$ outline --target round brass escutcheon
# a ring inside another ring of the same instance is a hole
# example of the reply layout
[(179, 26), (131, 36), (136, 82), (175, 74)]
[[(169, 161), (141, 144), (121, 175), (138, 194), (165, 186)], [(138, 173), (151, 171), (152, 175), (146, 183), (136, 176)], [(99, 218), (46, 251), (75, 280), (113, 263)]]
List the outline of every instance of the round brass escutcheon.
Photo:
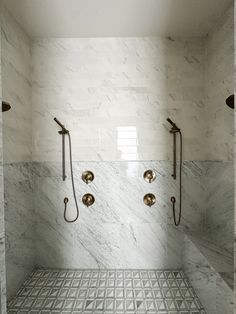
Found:
[(94, 175), (92, 171), (84, 171), (82, 175), (82, 180), (87, 184), (91, 183), (94, 179)]
[(88, 207), (92, 205), (93, 205), (93, 204), (95, 201), (95, 199), (93, 195), (88, 193), (86, 194), (82, 197), (82, 201), (84, 205)]
[(156, 198), (155, 195), (154, 195), (150, 193), (148, 194), (146, 194), (143, 199), (145, 205), (149, 206), (149, 207), (153, 206), (156, 202)]
[(146, 182), (147, 181), (149, 183), (153, 183), (151, 182), (155, 181), (156, 177), (156, 173), (152, 170), (149, 170), (145, 171), (143, 176)]

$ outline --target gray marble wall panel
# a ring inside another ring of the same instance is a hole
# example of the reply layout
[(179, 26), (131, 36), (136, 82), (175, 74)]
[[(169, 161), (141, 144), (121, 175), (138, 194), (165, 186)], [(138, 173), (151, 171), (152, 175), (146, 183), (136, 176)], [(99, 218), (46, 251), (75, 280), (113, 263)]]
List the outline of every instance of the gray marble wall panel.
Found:
[[(168, 162), (74, 162), (75, 181), (80, 210), (80, 220), (74, 224), (67, 224), (63, 219), (64, 204), (63, 200), (65, 196), (69, 197), (68, 214), (71, 219), (75, 213), (70, 178), (63, 183), (61, 177), (61, 163), (46, 162), (44, 163), (34, 163), (34, 198), (37, 223), (37, 261), (39, 266), (69, 268), (105, 267), (116, 268), (179, 268), (182, 264), (182, 245), (183, 241), (182, 228), (199, 230), (204, 214), (202, 207), (202, 196), (204, 192), (202, 181), (205, 174), (204, 163), (198, 162), (188, 162), (184, 163), (183, 218), (181, 229), (173, 227), (172, 209), (170, 199), (171, 195), (176, 195), (178, 200), (178, 188), (171, 176), (172, 172), (172, 164)], [(158, 175), (155, 182), (151, 184), (144, 181), (142, 173), (149, 168), (154, 169)], [(143, 196), (149, 192), (155, 193), (158, 202), (150, 208), (143, 204)], [(96, 200), (95, 204), (89, 208), (85, 207), (81, 201), (82, 195), (88, 192), (92, 193)], [(81, 179), (82, 172), (89, 169), (95, 173), (95, 181), (87, 186)], [(69, 169), (67, 164), (67, 172), (69, 175)]]
[[(215, 268), (211, 265), (206, 257), (206, 255), (202, 253), (192, 240), (186, 235), (184, 241), (183, 266), (184, 270), (189, 278), (191, 283), (196, 291), (203, 305), (206, 310), (207, 314), (222, 314), (220, 313), (229, 314), (233, 314), (233, 290), (229, 286), (223, 279)], [(233, 265), (230, 267), (233, 268)]]
[(234, 87), (233, 83), (234, 43), (234, 28), (233, 5), (231, 4), (229, 8), (215, 26), (209, 34), (206, 40), (205, 79), (205, 86), (206, 102), (208, 122), (207, 126), (208, 142), (208, 160), (215, 160), (224, 161), (224, 163), (210, 163), (207, 172), (207, 188), (206, 211), (206, 224), (207, 234), (216, 241), (219, 245), (224, 247), (233, 252), (233, 211), (234, 204), (233, 177), (234, 139), (233, 125), (234, 121), (234, 112), (225, 103), (226, 98), (233, 93)]
[(8, 300), (12, 297), (31, 271), (34, 265), (33, 220), (32, 187), (30, 177), (30, 166), (26, 162), (31, 161), (32, 134), (31, 119), (32, 121), (31, 106), (31, 65), (30, 40), (24, 33), (21, 28), (5, 8), (1, 12), (2, 59), (2, 77), (3, 99), (11, 103), (12, 109), (3, 116), (3, 145), (5, 200), (5, 219), (6, 241), (6, 268), (7, 290)]
[(214, 160), (233, 161), (234, 157), (234, 134), (233, 130), (234, 118), (234, 112), (225, 103), (226, 98), (233, 93), (234, 89), (234, 27), (233, 4), (232, 2), (229, 8), (215, 26), (209, 33), (206, 39), (205, 47), (206, 51), (205, 60), (205, 82), (204, 86), (207, 121), (206, 130), (207, 128), (207, 143), (208, 149), (207, 160)]
[[(5, 314), (6, 314), (6, 284), (5, 263), (5, 232), (4, 211), (4, 200), (3, 189), (4, 191), (3, 184), (3, 155), (2, 134), (2, 112), (0, 112), (0, 313)], [(2, 74), (1, 53), (2, 49), (1, 44), (1, 33), (0, 35), (0, 102), (2, 102)], [(0, 3), (0, 5), (0, 11), (2, 8)]]
[(232, 161), (230, 162), (206, 162), (206, 169), (207, 167), (206, 176), (206, 234), (216, 243), (221, 247), (225, 248), (232, 252), (233, 252), (233, 247), (234, 241), (233, 237), (234, 229), (234, 165)]
[(34, 236), (35, 232), (35, 219), (32, 196), (31, 163), (13, 163), (4, 165), (4, 184), (5, 190), (4, 194), (5, 198), (5, 216), (6, 238), (6, 261), (7, 269), (6, 267), (7, 281), (7, 294), (9, 299), (14, 296), (15, 293), (34, 267), (35, 261), (35, 240)]
[(30, 40), (22, 30), (20, 26), (8, 12), (5, 9), (1, 14), (2, 51), (2, 83), (3, 97), (6, 101), (10, 102), (13, 109), (3, 116), (3, 141), (4, 153), (3, 157), (4, 163), (21, 162), (31, 161), (32, 137), (32, 113), (31, 90), (31, 55)]

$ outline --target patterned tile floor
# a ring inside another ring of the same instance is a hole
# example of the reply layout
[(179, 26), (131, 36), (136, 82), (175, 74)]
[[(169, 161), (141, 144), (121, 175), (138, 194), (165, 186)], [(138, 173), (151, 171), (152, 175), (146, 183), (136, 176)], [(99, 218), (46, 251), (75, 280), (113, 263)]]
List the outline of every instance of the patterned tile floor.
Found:
[(78, 270), (74, 271), (70, 270), (35, 270), (21, 288), (14, 299), (9, 304), (8, 313), (43, 313), (105, 314), (152, 314), (156, 313), (163, 314), (205, 314), (200, 302), (184, 273), (180, 271), (135, 270)]

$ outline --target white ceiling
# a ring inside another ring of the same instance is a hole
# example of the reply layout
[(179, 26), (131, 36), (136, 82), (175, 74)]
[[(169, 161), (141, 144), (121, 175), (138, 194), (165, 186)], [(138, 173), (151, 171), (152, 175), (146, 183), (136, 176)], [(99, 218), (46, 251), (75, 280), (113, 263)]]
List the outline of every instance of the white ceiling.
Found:
[(22, 26), (25, 31), (32, 37), (102, 37), (164, 35), (173, 36), (204, 36), (213, 27), (215, 22), (224, 12), (233, 0), (4, 0), (5, 4), (14, 17)]

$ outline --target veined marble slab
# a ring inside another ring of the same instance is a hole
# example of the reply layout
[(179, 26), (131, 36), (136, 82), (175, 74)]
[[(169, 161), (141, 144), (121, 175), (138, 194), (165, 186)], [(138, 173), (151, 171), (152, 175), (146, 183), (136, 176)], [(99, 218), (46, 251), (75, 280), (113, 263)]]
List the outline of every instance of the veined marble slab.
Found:
[[(184, 189), (183, 216), (182, 225), (180, 229), (174, 227), (170, 197), (175, 194), (178, 200), (178, 187), (172, 176), (172, 164), (168, 162), (156, 162), (74, 162), (74, 170), (75, 182), (80, 211), (80, 219), (74, 224), (67, 224), (63, 218), (64, 205), (63, 200), (65, 196), (69, 197), (68, 210), (68, 217), (73, 218), (75, 214), (75, 208), (72, 193), (68, 164), (66, 166), (68, 177), (66, 181), (62, 183), (61, 172), (61, 163), (33, 163), (34, 183), (34, 201), (37, 223), (37, 234), (36, 238), (37, 248), (37, 258), (38, 266), (69, 268), (85, 268), (89, 267), (108, 268), (130, 267), (149, 268), (155, 268), (182, 267), (182, 248), (183, 238), (182, 229), (199, 228), (203, 219), (202, 204), (204, 190), (202, 179), (205, 173), (204, 163), (188, 162), (184, 163)], [(143, 179), (143, 172), (148, 169), (155, 169), (158, 178), (151, 185)], [(143, 204), (143, 196), (150, 192), (155, 193), (158, 202), (150, 208)], [(84, 170), (92, 170), (95, 175), (95, 181), (87, 185), (80, 179)], [(92, 193), (95, 197), (95, 204), (88, 208), (82, 204), (81, 199), (84, 193)]]
[(204, 255), (202, 253), (196, 244), (186, 235), (184, 240), (184, 244), (183, 267), (185, 272), (198, 295), (202, 303), (208, 314), (222, 313), (227, 314), (233, 314), (234, 301), (233, 298), (233, 291), (223, 279), (217, 270), (209, 263), (209, 259)]
[(13, 164), (4, 164), (5, 215), (6, 243), (6, 263), (7, 285), (7, 293), (8, 299), (11, 299), (32, 270), (35, 264), (35, 224), (36, 220), (33, 206), (32, 167), (31, 163), (13, 163)]

